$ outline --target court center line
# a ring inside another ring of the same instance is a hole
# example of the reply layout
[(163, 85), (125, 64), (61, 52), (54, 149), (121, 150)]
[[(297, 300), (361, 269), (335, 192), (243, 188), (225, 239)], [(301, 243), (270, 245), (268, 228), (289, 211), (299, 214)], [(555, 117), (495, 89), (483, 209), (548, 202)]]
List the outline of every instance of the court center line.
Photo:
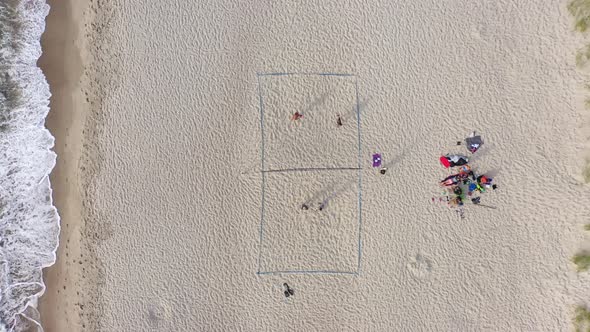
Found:
[(283, 274), (323, 274), (344, 275), (357, 275), (357, 272), (340, 271), (318, 270), (310, 270), (306, 271), (304, 270), (302, 271), (292, 270), (290, 271), (263, 271), (256, 273), (259, 275)]
[(329, 171), (350, 170), (358, 170), (361, 168), (355, 167), (334, 167), (332, 168), (302, 168), (282, 169), (264, 170), (260, 172), (263, 173), (267, 173), (286, 172), (307, 171)]

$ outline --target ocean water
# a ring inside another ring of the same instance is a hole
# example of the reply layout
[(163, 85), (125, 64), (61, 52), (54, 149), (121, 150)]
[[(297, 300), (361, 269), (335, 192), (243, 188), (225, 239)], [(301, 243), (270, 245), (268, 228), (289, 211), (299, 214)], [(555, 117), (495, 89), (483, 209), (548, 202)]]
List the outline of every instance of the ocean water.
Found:
[(41, 52), (40, 39), (45, 27), (45, 18), (49, 11), (49, 7), (44, 0), (0, 0), (0, 331), (42, 331), (36, 306), (38, 298), (42, 295), (45, 289), (42, 276), (42, 269), (54, 263), (59, 231), (59, 217), (52, 203), (50, 182), (48, 176), (55, 164), (56, 156), (51, 150), (55, 139), (44, 126), (45, 118), (49, 110), (49, 87), (42, 72), (36, 64)]

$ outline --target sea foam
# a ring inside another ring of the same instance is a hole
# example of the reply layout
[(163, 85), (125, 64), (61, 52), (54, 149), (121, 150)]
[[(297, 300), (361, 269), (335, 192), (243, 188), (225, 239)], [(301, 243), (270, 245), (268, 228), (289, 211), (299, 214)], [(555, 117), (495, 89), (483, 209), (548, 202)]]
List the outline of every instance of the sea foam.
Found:
[(55, 164), (56, 156), (51, 150), (55, 140), (43, 124), (48, 113), (50, 93), (48, 83), (36, 63), (41, 54), (40, 39), (45, 27), (45, 19), (50, 9), (44, 0), (2, 0), (0, 4), (0, 218), (0, 331), (42, 331), (36, 306), (38, 298), (45, 292), (42, 269), (53, 264), (58, 243), (59, 227), (59, 217), (52, 203), (50, 182), (48, 176)]

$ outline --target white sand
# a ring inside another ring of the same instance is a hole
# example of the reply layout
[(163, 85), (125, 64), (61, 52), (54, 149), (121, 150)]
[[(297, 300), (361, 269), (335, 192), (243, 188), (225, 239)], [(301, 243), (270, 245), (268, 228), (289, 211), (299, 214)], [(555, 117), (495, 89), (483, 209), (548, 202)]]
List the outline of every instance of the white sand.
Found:
[[(98, 31), (94, 52), (99, 56), (89, 66), (101, 92), (89, 122), (87, 136), (86, 185), (86, 240), (99, 262), (99, 295), (88, 310), (95, 310), (101, 331), (324, 330), (394, 331), (443, 330), (552, 331), (569, 329), (574, 305), (587, 303), (590, 293), (590, 275), (577, 273), (568, 259), (589, 242), (582, 228), (590, 213), (590, 190), (579, 184), (582, 155), (574, 55), (576, 44), (565, 4), (547, 0), (497, 1), (252, 2), (218, 1), (150, 1), (128, 0), (111, 7), (108, 3), (93, 7), (99, 14), (114, 10)], [(441, 153), (464, 150), (454, 144), (473, 129), (482, 133), (487, 143), (473, 161), (479, 171), (494, 173), (499, 190), (485, 195), (482, 202), (498, 209), (467, 206), (465, 221), (444, 206), (430, 203), (439, 190), (436, 183), (450, 173), (437, 163)], [(266, 174), (264, 244), (259, 243), (262, 198), (260, 92), (269, 111), (265, 128), (265, 169), (304, 167), (358, 167), (356, 90), (327, 76), (326, 83), (289, 76), (273, 77), (259, 88), (257, 74), (270, 72), (353, 73), (360, 107), (362, 198), (362, 257), (359, 275), (256, 275), (260, 265), (261, 271), (296, 269), (358, 272), (358, 172), (353, 170)], [(371, 153), (380, 151), (390, 168), (385, 177), (370, 166)], [(306, 116), (297, 123), (288, 121), (292, 111), (302, 107)], [(323, 212), (315, 211), (317, 203), (335, 193)], [(282, 283), (287, 282), (296, 294), (285, 300)], [(314, 196), (312, 209), (303, 212), (298, 205)], [(336, 112), (345, 119), (342, 129), (335, 126)]]

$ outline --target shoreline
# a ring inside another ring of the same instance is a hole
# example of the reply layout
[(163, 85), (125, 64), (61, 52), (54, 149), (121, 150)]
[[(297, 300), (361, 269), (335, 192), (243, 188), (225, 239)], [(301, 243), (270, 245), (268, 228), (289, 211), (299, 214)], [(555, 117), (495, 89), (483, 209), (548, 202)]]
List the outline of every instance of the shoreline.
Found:
[(51, 93), (50, 104), (50, 111), (46, 119), (46, 126), (55, 138), (54, 150), (57, 155), (57, 163), (50, 177), (54, 203), (61, 218), (61, 228), (56, 263), (43, 271), (46, 291), (39, 301), (39, 310), (44, 331), (71, 331), (78, 330), (82, 327), (80, 311), (83, 306), (78, 299), (82, 294), (81, 280), (83, 267), (83, 257), (81, 245), (82, 218), (81, 214), (82, 208), (80, 191), (79, 162), (82, 149), (82, 139), (84, 116), (86, 106), (82, 97), (80, 81), (83, 73), (83, 61), (79, 50), (84, 42), (81, 37), (84, 17), (83, 12), (84, 3), (77, 1), (68, 1), (48, 0), (50, 11), (46, 19), (46, 28), (41, 40), (43, 53), (38, 62), (49, 84)]

